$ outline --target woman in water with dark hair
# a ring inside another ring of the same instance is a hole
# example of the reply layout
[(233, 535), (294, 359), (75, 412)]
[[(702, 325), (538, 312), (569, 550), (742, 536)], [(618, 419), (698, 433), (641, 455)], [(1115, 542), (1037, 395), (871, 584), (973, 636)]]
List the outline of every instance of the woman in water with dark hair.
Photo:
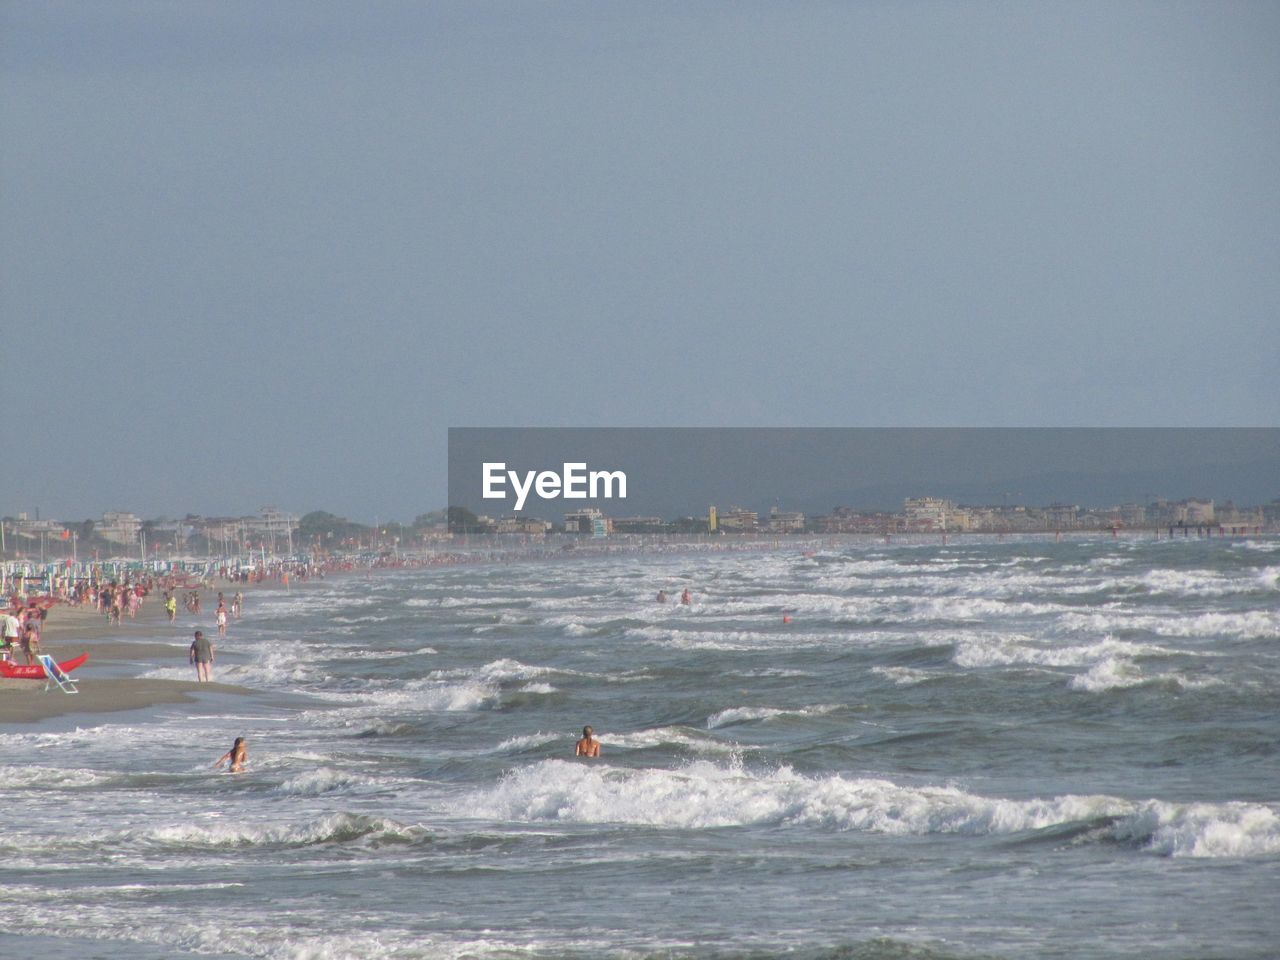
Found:
[(600, 757), (600, 742), (594, 738), (592, 727), (586, 725), (583, 729), (583, 738), (577, 742), (575, 750), (575, 756), (592, 757)]
[(232, 748), (215, 763), (216, 768), (226, 762), (230, 761), (229, 772), (239, 773), (243, 771), (247, 755), (246, 739), (242, 736), (236, 738)]

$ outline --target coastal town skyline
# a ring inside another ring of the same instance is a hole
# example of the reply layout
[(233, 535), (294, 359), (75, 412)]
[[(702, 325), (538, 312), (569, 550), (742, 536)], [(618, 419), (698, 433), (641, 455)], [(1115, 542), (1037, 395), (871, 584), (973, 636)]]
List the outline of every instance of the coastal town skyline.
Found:
[(177, 555), (191, 547), (197, 553), (231, 555), (270, 550), (271, 555), (354, 548), (412, 548), (460, 534), (580, 535), (801, 534), (1041, 533), (1059, 531), (1142, 530), (1244, 534), (1280, 533), (1280, 497), (1256, 505), (1199, 496), (1105, 505), (1056, 502), (1031, 505), (1006, 496), (1000, 504), (966, 504), (935, 496), (906, 497), (898, 511), (838, 505), (823, 513), (811, 514), (774, 504), (762, 512), (734, 504), (710, 505), (704, 515), (674, 517), (609, 515), (596, 508), (571, 510), (555, 520), (527, 513), (498, 516), (477, 515), (457, 506), (418, 513), (409, 523), (388, 517), (369, 525), (319, 509), (300, 514), (271, 507), (243, 516), (143, 517), (128, 511), (107, 511), (98, 519), (70, 520), (19, 514), (0, 517), (0, 558), (25, 560), (80, 556), (79, 550), (137, 552), (141, 559)]

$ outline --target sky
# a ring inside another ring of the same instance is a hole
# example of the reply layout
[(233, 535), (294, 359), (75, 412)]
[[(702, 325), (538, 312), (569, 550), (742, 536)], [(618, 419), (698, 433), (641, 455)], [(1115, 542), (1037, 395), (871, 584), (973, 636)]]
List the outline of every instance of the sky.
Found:
[(450, 426), (1274, 426), (1280, 423), (1280, 57), (1280, 5), (1268, 2), (487, 3), (483, 2), (0, 2), (0, 395), (9, 428), (0, 513), (81, 519), (120, 509), (146, 516), (326, 510), (364, 522), (412, 517), (445, 504)]

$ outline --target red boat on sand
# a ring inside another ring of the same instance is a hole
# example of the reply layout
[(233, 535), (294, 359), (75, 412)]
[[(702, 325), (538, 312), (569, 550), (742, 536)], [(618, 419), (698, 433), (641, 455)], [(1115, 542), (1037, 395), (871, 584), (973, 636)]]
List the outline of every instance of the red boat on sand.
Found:
[[(46, 676), (43, 668), (40, 664), (22, 665), (7, 661), (0, 661), (0, 678), (44, 680)], [(69, 673), (84, 663), (88, 658), (88, 653), (84, 653), (79, 656), (58, 664), (59, 669), (64, 673)]]

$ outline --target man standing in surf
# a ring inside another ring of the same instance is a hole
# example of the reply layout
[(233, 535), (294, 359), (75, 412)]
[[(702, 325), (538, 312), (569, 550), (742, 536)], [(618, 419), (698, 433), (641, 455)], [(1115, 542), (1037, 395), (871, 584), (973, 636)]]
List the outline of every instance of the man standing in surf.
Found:
[(204, 635), (203, 631), (195, 630), (194, 638), (189, 650), (189, 662), (196, 665), (198, 682), (211, 682), (211, 666), (214, 661), (214, 646)]

